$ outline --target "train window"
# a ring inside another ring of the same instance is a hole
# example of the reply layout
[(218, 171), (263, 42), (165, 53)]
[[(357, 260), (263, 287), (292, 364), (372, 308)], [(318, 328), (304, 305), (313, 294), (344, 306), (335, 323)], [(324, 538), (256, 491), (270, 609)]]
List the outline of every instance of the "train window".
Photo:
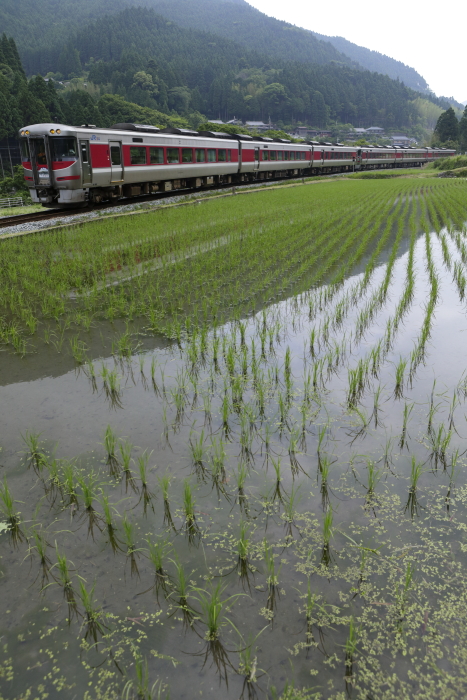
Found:
[(207, 149), (208, 162), (216, 162), (216, 150), (214, 149)]
[(268, 151), (264, 151), (266, 150), (262, 151), (262, 159), (263, 161), (267, 161), (269, 159), (268, 155), (269, 157)]
[(228, 149), (227, 152), (227, 158), (228, 162), (231, 162), (232, 160), (232, 153), (231, 149)]
[(141, 147), (135, 146), (137, 147), (130, 147), (130, 165), (137, 165), (146, 164), (146, 147)]
[(183, 148), (182, 151), (182, 162), (185, 163), (189, 163), (193, 162), (193, 149), (189, 148)]
[(276, 160), (276, 152), (274, 151), (270, 151), (269, 154), (269, 159), (272, 160)]
[(154, 147), (150, 147), (149, 150), (150, 164), (161, 164), (165, 161), (164, 160), (163, 148)]
[(61, 137), (56, 137), (50, 140), (52, 151), (52, 161), (59, 161), (66, 160), (71, 158), (76, 159), (77, 155), (76, 142), (75, 138)]
[(81, 159), (83, 163), (87, 163), (89, 162), (88, 153), (88, 147), (87, 143), (83, 142), (81, 142)]
[(227, 158), (225, 149), (218, 149), (217, 153), (219, 162), (226, 162), (226, 158)]
[(178, 163), (180, 162), (179, 157), (179, 149), (177, 148), (167, 148), (167, 163)]
[(30, 157), (28, 141), (25, 138), (24, 140), (20, 140), (21, 158), (23, 162), (28, 162), (31, 160)]
[(203, 149), (197, 149), (195, 150), (196, 158), (196, 162), (199, 163), (204, 163), (206, 159), (205, 156), (205, 150)]
[(121, 155), (120, 146), (111, 146), (110, 150), (111, 152), (111, 164), (114, 165), (121, 165)]
[(278, 151), (277, 154), (277, 160), (283, 160), (283, 153), (282, 151)]
[(306, 154), (305, 152), (301, 152), (301, 160), (306, 160)]

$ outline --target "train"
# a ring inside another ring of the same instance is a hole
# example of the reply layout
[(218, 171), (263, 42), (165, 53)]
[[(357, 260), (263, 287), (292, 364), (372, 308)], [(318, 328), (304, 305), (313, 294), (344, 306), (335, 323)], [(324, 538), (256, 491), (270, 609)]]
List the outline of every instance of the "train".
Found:
[(27, 126), (18, 131), (25, 182), (30, 190), (32, 201), (48, 207), (66, 208), (139, 197), (154, 193), (188, 189), (199, 189), (225, 184), (238, 184), (277, 178), (291, 178), (385, 168), (421, 166), (438, 158), (456, 155), (455, 151), (441, 148), (424, 148), (397, 146), (369, 146), (359, 147), (336, 143), (310, 141), (295, 143), (285, 139), (176, 128), (159, 129), (148, 124), (118, 123), (109, 128), (98, 128), (92, 124), (78, 127), (50, 123)]

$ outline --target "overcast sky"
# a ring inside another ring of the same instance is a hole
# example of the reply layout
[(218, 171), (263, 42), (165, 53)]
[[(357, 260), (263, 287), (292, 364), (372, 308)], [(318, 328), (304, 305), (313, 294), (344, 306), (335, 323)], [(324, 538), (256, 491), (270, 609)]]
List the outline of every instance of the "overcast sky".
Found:
[(442, 7), (415, 0), (396, 0), (382, 4), (373, 0), (363, 0), (351, 3), (343, 0), (335, 0), (331, 2), (311, 3), (305, 0), (247, 0), (250, 4), (266, 14), (316, 32), (330, 36), (341, 36), (354, 43), (387, 55), (412, 67), (422, 75), (436, 95), (452, 96), (460, 102), (467, 102), (467, 74), (465, 57), (467, 9), (463, 2), (449, 4), (445, 7), (455, 11), (444, 19)]

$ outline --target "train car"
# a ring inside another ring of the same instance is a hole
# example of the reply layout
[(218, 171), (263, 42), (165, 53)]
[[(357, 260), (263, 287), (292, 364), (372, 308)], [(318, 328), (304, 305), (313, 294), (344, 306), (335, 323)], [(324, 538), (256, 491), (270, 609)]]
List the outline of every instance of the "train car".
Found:
[(30, 189), (32, 201), (48, 206), (74, 206), (187, 188), (199, 188), (223, 184), (250, 182), (270, 178), (339, 173), (385, 167), (404, 167), (418, 165), (456, 153), (445, 149), (414, 149), (371, 146), (359, 148), (338, 143), (307, 142), (298, 144), (282, 139), (173, 128), (161, 129), (148, 125), (121, 123), (104, 130), (91, 125), (76, 127), (59, 124), (42, 124), (25, 127), (19, 133), (25, 180)]

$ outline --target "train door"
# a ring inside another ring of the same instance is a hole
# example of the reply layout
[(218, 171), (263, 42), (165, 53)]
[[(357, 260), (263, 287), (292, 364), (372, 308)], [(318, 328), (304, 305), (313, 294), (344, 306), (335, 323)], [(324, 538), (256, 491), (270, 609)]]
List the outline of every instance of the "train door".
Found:
[(29, 144), (31, 156), (31, 162), (35, 187), (50, 187), (52, 183), (51, 178), (51, 174), (49, 166), (50, 162), (50, 156), (48, 152), (48, 144), (44, 137), (35, 137), (29, 139)]
[(122, 155), (121, 142), (113, 141), (109, 142), (111, 165), (111, 182), (123, 182), (123, 170)]
[(90, 159), (89, 140), (80, 140), (79, 145), (82, 173), (82, 183), (84, 186), (92, 184), (92, 169)]
[(255, 147), (254, 152), (254, 171), (258, 171), (259, 170), (260, 160), (260, 149), (259, 147)]

